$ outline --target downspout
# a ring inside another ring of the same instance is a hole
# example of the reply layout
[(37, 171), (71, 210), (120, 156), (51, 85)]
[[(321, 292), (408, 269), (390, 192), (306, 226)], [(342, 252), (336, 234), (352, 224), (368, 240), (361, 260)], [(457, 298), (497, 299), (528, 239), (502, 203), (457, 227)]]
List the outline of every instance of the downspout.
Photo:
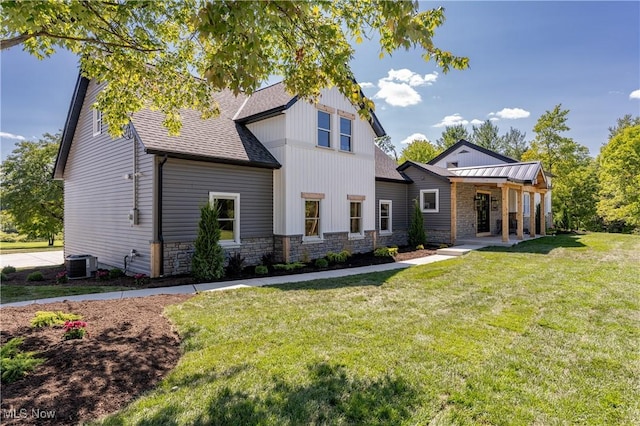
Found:
[(160, 243), (159, 252), (159, 258), (160, 264), (159, 273), (160, 277), (164, 275), (164, 251), (163, 224), (163, 219), (162, 221), (163, 213), (163, 167), (168, 159), (166, 153), (163, 160), (159, 163), (157, 187), (157, 212), (156, 216), (157, 230), (157, 239)]

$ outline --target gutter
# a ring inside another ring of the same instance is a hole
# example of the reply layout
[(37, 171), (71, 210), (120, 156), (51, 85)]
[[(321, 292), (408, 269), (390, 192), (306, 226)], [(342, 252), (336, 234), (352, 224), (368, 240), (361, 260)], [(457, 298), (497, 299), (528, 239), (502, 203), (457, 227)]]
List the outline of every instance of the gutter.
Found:
[(165, 154), (163, 160), (159, 163), (158, 172), (157, 189), (156, 200), (157, 206), (156, 213), (157, 211), (156, 218), (157, 240), (160, 244), (159, 251), (159, 258), (160, 264), (159, 273), (160, 277), (164, 275), (164, 248), (163, 225), (163, 219), (162, 221), (163, 213), (163, 167), (169, 157)]

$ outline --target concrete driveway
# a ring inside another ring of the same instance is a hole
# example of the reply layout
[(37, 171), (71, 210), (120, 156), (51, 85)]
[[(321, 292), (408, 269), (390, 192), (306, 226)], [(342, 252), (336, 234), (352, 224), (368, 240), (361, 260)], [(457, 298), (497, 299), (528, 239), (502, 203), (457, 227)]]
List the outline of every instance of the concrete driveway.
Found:
[(60, 265), (64, 263), (64, 256), (62, 250), (58, 250), (54, 251), (50, 251), (26, 253), (22, 253), (4, 254), (0, 255), (0, 268), (9, 265), (18, 268)]

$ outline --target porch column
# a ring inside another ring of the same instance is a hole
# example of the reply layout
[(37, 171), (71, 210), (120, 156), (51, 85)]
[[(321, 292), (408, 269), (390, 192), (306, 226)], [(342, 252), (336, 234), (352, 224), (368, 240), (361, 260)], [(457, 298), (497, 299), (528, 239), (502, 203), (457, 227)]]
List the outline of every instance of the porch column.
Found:
[(451, 182), (451, 197), (450, 195), (451, 203), (451, 223), (450, 227), (451, 231), (450, 241), (453, 246), (457, 238), (457, 182)]
[(523, 223), (524, 219), (523, 208), (524, 193), (522, 187), (521, 187), (516, 190), (517, 196), (517, 240), (523, 240)]
[(540, 196), (540, 219), (539, 217), (540, 223), (540, 233), (541, 237), (546, 235), (546, 225), (545, 204), (545, 193), (541, 191)]
[(535, 192), (530, 191), (532, 192), (529, 192), (530, 204), (530, 210), (529, 231), (530, 237), (534, 238), (536, 236), (535, 231), (536, 228), (535, 223)]
[(502, 189), (502, 210), (501, 214), (502, 220), (502, 242), (509, 242), (509, 224), (508, 220), (509, 202), (509, 188), (504, 184), (501, 189)]

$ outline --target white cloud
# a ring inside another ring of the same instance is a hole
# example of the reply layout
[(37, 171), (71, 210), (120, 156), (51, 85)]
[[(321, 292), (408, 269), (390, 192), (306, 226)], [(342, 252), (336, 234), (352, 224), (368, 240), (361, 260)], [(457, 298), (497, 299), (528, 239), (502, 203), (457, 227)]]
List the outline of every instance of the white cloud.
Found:
[(499, 118), (495, 117), (492, 117), (488, 119), (493, 122), (498, 121), (499, 121)]
[(474, 119), (470, 121), (470, 124), (475, 125), (479, 125), (483, 124), (483, 121), (478, 119)]
[(461, 124), (466, 126), (470, 122), (464, 119), (458, 112), (452, 115), (446, 116), (438, 123), (431, 127), (438, 127), (436, 128), (452, 126)]
[(375, 85), (373, 83), (369, 82), (361, 82), (359, 84), (362, 89), (375, 87)]
[(404, 107), (420, 103), (422, 99), (419, 93), (406, 83), (397, 83), (383, 80), (380, 80), (378, 85), (380, 89), (373, 97), (382, 99), (389, 104), (393, 106), (399, 106)]
[(408, 144), (414, 141), (415, 140), (428, 140), (427, 136), (423, 134), (419, 133), (414, 133), (403, 140), (399, 142), (401, 143), (399, 144)]
[(26, 138), (20, 135), (16, 135), (11, 133), (4, 132), (0, 132), (0, 137), (3, 138), (13, 139), (18, 140), (22, 140), (20, 141), (26, 140)]
[(501, 119), (515, 119), (526, 118), (530, 116), (530, 112), (520, 108), (504, 108), (496, 113), (490, 113), (489, 116), (495, 116)]
[[(422, 100), (421, 95), (413, 88), (420, 86), (430, 86), (438, 79), (438, 72), (433, 72), (429, 74), (422, 75), (405, 68), (397, 70), (393, 69), (389, 70), (387, 76), (379, 79), (378, 84), (379, 91), (374, 96), (375, 98), (382, 99), (387, 103), (394, 106), (406, 107), (420, 103)], [(371, 86), (363, 86), (361, 83), (361, 87), (373, 87)]]
[(630, 99), (640, 99), (640, 89), (639, 89), (630, 93), (629, 98)]

